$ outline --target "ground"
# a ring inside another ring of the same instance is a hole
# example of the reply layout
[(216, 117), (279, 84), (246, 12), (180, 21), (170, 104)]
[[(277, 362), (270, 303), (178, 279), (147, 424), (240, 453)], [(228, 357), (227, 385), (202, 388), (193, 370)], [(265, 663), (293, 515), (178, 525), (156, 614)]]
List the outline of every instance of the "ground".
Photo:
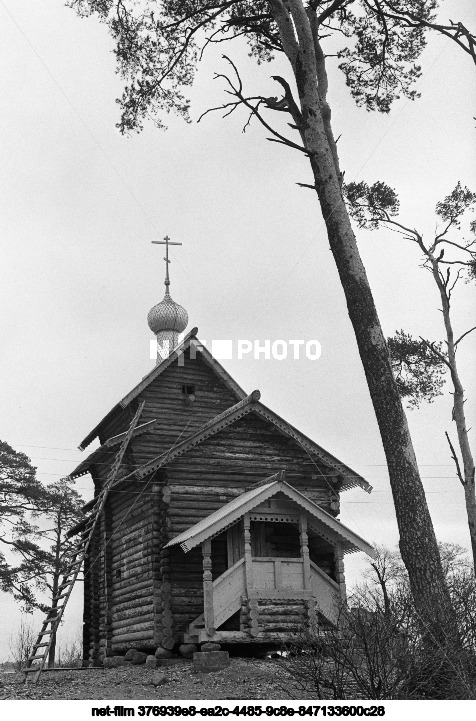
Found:
[[(195, 672), (191, 661), (180, 660), (175, 665), (154, 671), (141, 666), (120, 667), (113, 669), (96, 669), (44, 672), (38, 684), (25, 686), (22, 674), (0, 673), (0, 700), (13, 699), (122, 700), (132, 699), (137, 700), (206, 700), (225, 699), (256, 700), (297, 699), (302, 697), (302, 691), (297, 690), (292, 682), (283, 672), (277, 661), (240, 658), (232, 658), (228, 667), (223, 671), (205, 674)], [(153, 678), (159, 671), (165, 674), (167, 682), (159, 686), (153, 686)]]

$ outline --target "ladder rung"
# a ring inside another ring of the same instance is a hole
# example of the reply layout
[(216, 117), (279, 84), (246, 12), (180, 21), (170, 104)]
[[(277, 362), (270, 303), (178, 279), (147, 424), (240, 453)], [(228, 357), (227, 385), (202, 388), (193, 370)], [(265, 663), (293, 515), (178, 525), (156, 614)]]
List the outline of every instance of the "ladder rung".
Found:
[(49, 645), (49, 642), (42, 642), (44, 643), (40, 643), (36, 644), (36, 648), (44, 647)]
[(54, 597), (56, 601), (57, 600), (61, 600), (59, 599), (63, 598), (67, 596), (67, 593), (63, 593), (59, 595)]
[(41, 654), (39, 655), (31, 656), (28, 658), (28, 662), (38, 659), (43, 659), (45, 655), (46, 654)]
[(23, 673), (27, 673), (38, 672), (39, 668), (36, 666), (37, 667), (33, 667), (23, 668), (22, 671)]
[(59, 612), (63, 610), (63, 606), (58, 606), (54, 609), (50, 609), (50, 615), (53, 611), (54, 615), (51, 615), (48, 617), (51, 622), (55, 622), (58, 618), (59, 616)]

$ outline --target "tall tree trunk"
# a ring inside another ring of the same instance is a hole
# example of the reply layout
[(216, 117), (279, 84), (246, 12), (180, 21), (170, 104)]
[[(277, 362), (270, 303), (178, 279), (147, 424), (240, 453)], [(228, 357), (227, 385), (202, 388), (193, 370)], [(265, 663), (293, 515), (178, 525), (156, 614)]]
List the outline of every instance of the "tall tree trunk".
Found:
[(442, 569), (437, 543), (420, 476), (406, 418), (391, 367), (387, 348), (368, 281), (341, 191), (341, 178), (330, 123), (330, 109), (326, 101), (327, 81), (324, 59), (315, 28), (313, 34), (313, 11), (308, 15), (301, 0), (270, 0), (284, 49), (293, 69), (299, 96), (301, 116), (298, 126), (311, 166), (330, 245), (344, 291), (386, 456), (400, 536), (400, 551), (409, 575), (412, 592), (417, 610), (426, 623), (436, 644), (443, 644), (452, 638), (457, 645), (458, 633), (456, 619)]
[[(457, 369), (455, 340), (451, 320), (449, 295), (440, 275), (438, 261), (433, 254), (427, 253), (431, 262), (432, 273), (440, 293), (442, 304), (442, 310), (446, 333), (449, 366), (454, 389), (453, 398), (453, 418), (456, 424), (459, 446), (463, 463), (463, 472), (462, 477), (457, 463), (457, 471), (464, 489), (466, 509), (472, 550), (474, 570), (476, 574), (476, 508), (475, 485), (475, 466), (469, 441), (464, 409), (464, 391)], [(455, 464), (457, 460), (455, 455)]]

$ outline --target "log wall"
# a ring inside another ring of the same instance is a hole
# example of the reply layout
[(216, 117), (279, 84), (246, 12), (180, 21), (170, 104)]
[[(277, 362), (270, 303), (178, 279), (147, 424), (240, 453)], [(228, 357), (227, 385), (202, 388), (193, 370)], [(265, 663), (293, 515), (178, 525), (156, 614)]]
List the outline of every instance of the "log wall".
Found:
[(110, 502), (112, 521), (112, 552), (111, 575), (112, 581), (111, 604), (111, 649), (115, 653), (132, 648), (154, 648), (154, 544), (154, 509), (156, 493), (152, 483), (130, 483), (120, 486), (120, 490), (111, 493)]
[[(98, 663), (105, 654), (122, 652), (131, 647), (154, 649), (160, 644), (169, 649), (178, 642), (189, 623), (203, 612), (203, 575), (201, 549), (195, 549), (186, 554), (179, 548), (164, 549), (167, 541), (218, 509), (248, 488), (284, 468), (288, 482), (335, 516), (339, 511), (339, 501), (335, 473), (321, 462), (315, 461), (294, 441), (254, 414), (249, 414), (187, 452), (145, 482), (124, 483), (110, 495), (106, 511), (91, 546), (90, 557), (98, 557), (93, 567), (85, 572), (84, 649), (88, 663)], [(237, 402), (237, 396), (205, 363), (200, 354), (191, 360), (187, 352), (183, 367), (176, 360), (124, 409), (120, 410), (101, 427), (100, 439), (102, 443), (113, 435), (126, 431), (139, 403), (144, 400), (146, 404), (139, 423), (158, 420), (153, 431), (134, 437), (124, 458), (121, 472), (125, 474), (152, 460)], [(226, 533), (212, 542), (213, 578), (226, 570)], [(118, 448), (91, 470), (98, 494)], [(333, 574), (336, 562), (327, 547), (310, 549), (314, 559), (322, 555), (326, 571)], [(187, 402), (181, 385), (195, 385), (195, 401)]]

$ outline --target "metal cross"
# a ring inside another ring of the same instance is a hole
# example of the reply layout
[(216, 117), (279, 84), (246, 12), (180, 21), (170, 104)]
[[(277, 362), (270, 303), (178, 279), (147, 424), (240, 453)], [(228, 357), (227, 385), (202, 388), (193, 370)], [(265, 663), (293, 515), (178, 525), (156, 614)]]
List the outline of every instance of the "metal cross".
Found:
[(170, 284), (169, 275), (169, 265), (171, 261), (169, 259), (169, 245), (176, 245), (181, 247), (182, 243), (172, 242), (168, 236), (165, 236), (164, 241), (151, 241), (152, 244), (162, 244), (166, 245), (166, 255), (164, 259), (166, 263), (166, 273), (165, 284), (167, 291)]

